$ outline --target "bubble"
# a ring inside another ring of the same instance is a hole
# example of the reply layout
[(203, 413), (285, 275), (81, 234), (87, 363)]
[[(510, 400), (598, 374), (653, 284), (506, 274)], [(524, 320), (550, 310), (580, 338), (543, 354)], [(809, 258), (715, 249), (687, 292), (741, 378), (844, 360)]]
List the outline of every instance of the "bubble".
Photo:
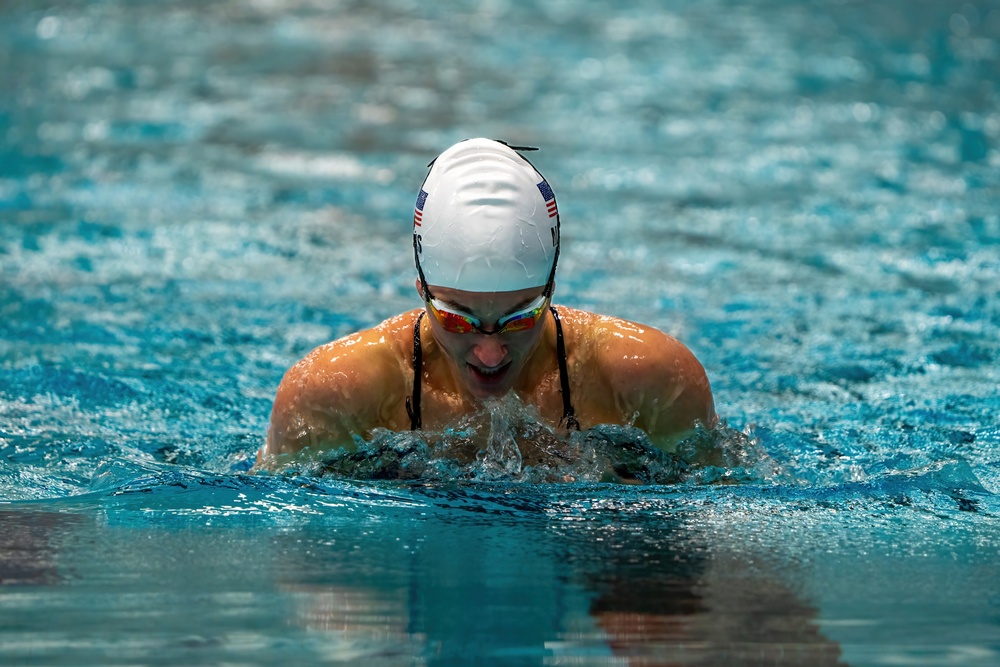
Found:
[(949, 27), (954, 35), (961, 38), (968, 37), (970, 32), (970, 24), (968, 19), (962, 14), (956, 13), (957, 14), (952, 14), (949, 20)]
[(862, 103), (856, 103), (851, 110), (856, 121), (860, 123), (865, 123), (871, 120), (873, 116), (872, 108), (868, 104)]
[(928, 117), (928, 126), (933, 130), (939, 131), (945, 128), (947, 121), (946, 115), (940, 111), (933, 111)]
[(61, 25), (61, 20), (55, 16), (44, 16), (38, 23), (36, 27), (36, 34), (39, 39), (48, 40), (56, 37), (59, 33)]
[(90, 122), (84, 128), (83, 136), (88, 141), (98, 141), (106, 139), (109, 135), (109, 123), (105, 120)]
[(591, 80), (599, 78), (603, 71), (603, 65), (601, 61), (594, 58), (586, 58), (579, 64), (578, 71), (580, 77), (586, 80)]

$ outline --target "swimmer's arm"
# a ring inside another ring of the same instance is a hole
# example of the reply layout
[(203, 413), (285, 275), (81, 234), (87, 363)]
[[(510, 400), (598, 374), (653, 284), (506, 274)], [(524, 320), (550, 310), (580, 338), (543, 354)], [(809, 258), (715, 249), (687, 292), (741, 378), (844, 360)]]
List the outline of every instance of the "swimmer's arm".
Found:
[(617, 409), (626, 423), (630, 422), (647, 433), (655, 445), (668, 452), (676, 451), (677, 443), (694, 432), (697, 422), (709, 428), (714, 427), (717, 421), (710, 384), (703, 367), (690, 350), (674, 338), (654, 329), (645, 329), (641, 335), (641, 341), (627, 340), (618, 345), (609, 376)]
[(382, 425), (386, 397), (393, 394), (387, 386), (391, 373), (391, 363), (378, 347), (359, 345), (364, 341), (358, 335), (319, 347), (289, 370), (279, 386), (272, 410), (266, 443), (258, 455), (258, 465), (265, 465), (279, 455), (294, 453), (307, 448), (314, 452), (345, 448), (352, 452), (356, 447), (355, 435), (368, 436), (372, 429)]

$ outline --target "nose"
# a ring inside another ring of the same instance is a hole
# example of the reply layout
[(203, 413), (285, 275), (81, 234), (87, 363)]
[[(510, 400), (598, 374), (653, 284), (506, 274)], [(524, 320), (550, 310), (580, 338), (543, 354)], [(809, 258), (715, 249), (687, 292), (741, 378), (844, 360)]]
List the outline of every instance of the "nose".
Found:
[(502, 363), (507, 353), (507, 347), (499, 340), (497, 336), (478, 336), (479, 339), (473, 349), (473, 353), (482, 366), (489, 368), (496, 367)]

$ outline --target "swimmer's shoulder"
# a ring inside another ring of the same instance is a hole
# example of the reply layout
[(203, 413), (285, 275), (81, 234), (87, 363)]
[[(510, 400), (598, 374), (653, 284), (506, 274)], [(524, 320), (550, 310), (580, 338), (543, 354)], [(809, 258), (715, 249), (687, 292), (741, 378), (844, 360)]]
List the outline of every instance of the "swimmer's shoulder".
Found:
[[(592, 371), (583, 375), (594, 381), (628, 411), (638, 410), (649, 417), (646, 431), (680, 432), (696, 420), (710, 426), (715, 422), (714, 401), (705, 369), (689, 348), (676, 338), (655, 327), (625, 319), (561, 306), (558, 310), (565, 326), (571, 363), (575, 358), (578, 368), (587, 367)], [(654, 420), (651, 415), (665, 411), (670, 413)]]
[(413, 347), (413, 328), (420, 308), (390, 318), (368, 329), (353, 333), (319, 346), (289, 370), (288, 375), (307, 381), (314, 385), (334, 385), (342, 387), (381, 385), (392, 385), (410, 367)]
[(402, 396), (408, 389), (407, 373), (412, 364), (412, 332), (418, 309), (392, 317), (371, 328), (350, 334), (317, 347), (287, 371), (279, 386), (274, 405), (275, 413), (293, 407), (298, 411), (308, 411), (316, 413), (340, 412), (361, 415), (395, 396)]
[(569, 344), (576, 347), (590, 360), (598, 362), (610, 369), (625, 369), (627, 375), (643, 366), (659, 366), (684, 367), (693, 365), (703, 370), (700, 363), (686, 346), (674, 337), (655, 327), (613, 316), (560, 306), (558, 311), (563, 322)]
[(350, 446), (352, 434), (365, 433), (376, 427), (398, 428), (396, 413), (412, 383), (412, 331), (419, 310), (398, 315), (370, 328), (318, 346), (287, 371), (278, 388), (273, 406), (266, 453), (272, 454), (298, 450), (306, 446)]

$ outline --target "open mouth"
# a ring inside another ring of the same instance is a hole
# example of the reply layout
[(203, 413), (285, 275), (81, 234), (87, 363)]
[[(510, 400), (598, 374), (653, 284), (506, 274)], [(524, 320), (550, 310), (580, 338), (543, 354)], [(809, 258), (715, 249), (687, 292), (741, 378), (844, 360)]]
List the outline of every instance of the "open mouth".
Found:
[(485, 385), (490, 385), (499, 384), (503, 379), (510, 366), (510, 361), (495, 368), (485, 368), (476, 366), (472, 364), (468, 364), (472, 376), (481, 383)]

